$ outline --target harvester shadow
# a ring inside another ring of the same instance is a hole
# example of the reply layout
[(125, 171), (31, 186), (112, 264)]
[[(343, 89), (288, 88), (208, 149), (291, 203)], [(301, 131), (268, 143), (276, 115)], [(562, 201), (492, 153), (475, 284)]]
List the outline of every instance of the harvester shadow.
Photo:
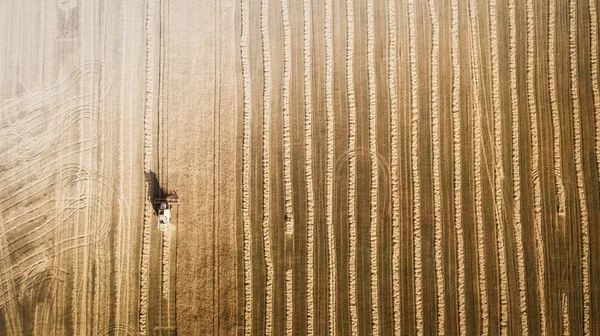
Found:
[(156, 173), (152, 171), (148, 171), (150, 172), (145, 173), (145, 178), (148, 185), (148, 193), (147, 197), (153, 206), (154, 211), (158, 216), (158, 211), (160, 206), (160, 202), (154, 202), (158, 198), (172, 197), (177, 198), (177, 192), (170, 192), (166, 190), (161, 186)]

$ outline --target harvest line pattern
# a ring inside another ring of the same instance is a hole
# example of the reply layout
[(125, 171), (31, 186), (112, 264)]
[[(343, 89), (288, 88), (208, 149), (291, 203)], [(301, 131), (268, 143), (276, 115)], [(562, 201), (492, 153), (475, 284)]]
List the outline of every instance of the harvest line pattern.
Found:
[[(271, 335), (284, 320), (285, 334), (358, 335), (362, 330), (374, 334), (448, 334), (469, 335), (552, 334), (556, 324), (565, 335), (579, 329), (591, 336), (599, 322), (592, 312), (595, 288), (592, 280), (596, 230), (592, 225), (597, 179), (589, 179), (588, 164), (600, 167), (600, 94), (598, 87), (597, 1), (589, 1), (589, 7), (579, 8), (581, 1), (570, 0), (568, 31), (559, 29), (557, 2), (549, 0), (548, 16), (536, 17), (537, 1), (493, 0), (443, 3), (435, 0), (378, 1), (368, 0), (325, 1), (239, 0), (241, 101), (239, 138), (241, 142), (241, 225), (244, 306), (238, 308), (244, 322), (243, 335), (253, 335), (260, 329)], [(581, 269), (581, 283), (569, 283), (547, 265), (553, 234), (544, 219), (577, 212), (573, 236), (582, 238), (570, 262)], [(559, 73), (557, 50), (566, 46), (561, 39), (568, 39), (568, 77)], [(272, 168), (273, 142), (282, 143), (282, 172)], [(283, 221), (276, 221), (273, 190), (281, 190)], [(545, 187), (539, 176), (550, 165), (556, 183)], [(546, 190), (557, 195), (557, 210), (546, 206)], [(572, 135), (573, 162), (568, 163), (565, 138)], [(383, 49), (388, 61), (381, 77), (377, 56)], [(347, 222), (339, 223), (335, 208), (348, 210)], [(254, 56), (250, 50), (259, 36), (263, 51)], [(262, 202), (262, 216), (249, 215), (256, 202)], [(260, 5), (260, 20), (252, 19), (253, 5)], [(408, 292), (401, 287), (409, 277), (414, 285)], [(251, 197), (251, 190), (262, 190), (262, 200)], [(419, 143), (431, 135), (430, 149)], [(581, 76), (586, 66), (591, 66), (591, 76)], [(548, 55), (548, 62), (536, 62), (538, 56)], [(550, 99), (545, 102), (539, 91), (546, 90)], [(283, 262), (284, 273), (272, 272)], [(342, 202), (336, 198), (337, 190), (343, 190)], [(336, 230), (341, 226), (348, 235), (343, 237)], [(274, 311), (278, 301), (286, 311)], [(577, 203), (568, 202), (572, 190)], [(390, 114), (379, 111), (385, 103)], [(572, 111), (561, 111), (562, 106), (572, 106)], [(579, 298), (569, 288), (581, 290)], [(567, 96), (558, 87), (569, 87)], [(259, 105), (263, 117), (255, 117)], [(584, 124), (594, 119), (594, 127)], [(412, 272), (402, 272), (409, 264)], [(274, 85), (282, 83), (281, 93)], [(357, 212), (368, 208), (368, 215)], [(401, 190), (409, 182), (410, 190)]]
[(266, 265), (266, 335), (272, 335), (273, 313), (273, 263), (271, 250), (270, 215), (270, 150), (269, 146), (270, 142), (270, 129), (271, 105), (270, 98), (272, 82), (271, 77), (270, 47), (268, 29), (269, 0), (261, 0), (261, 31), (263, 58), (264, 76), (263, 109), (263, 132), (262, 136), (263, 142), (263, 182), (263, 214), (262, 218), (263, 240)]
[(528, 334), (528, 317), (526, 299), (525, 265), (523, 247), (523, 232), (521, 220), (521, 175), (519, 171), (520, 167), (519, 134), (519, 118), (517, 85), (516, 54), (516, 27), (515, 0), (509, 0), (509, 61), (510, 83), (512, 130), (512, 147), (513, 151), (512, 156), (513, 186), (513, 217), (515, 241), (516, 244), (518, 284), (519, 290), (519, 312), (521, 315), (521, 333), (525, 335)]

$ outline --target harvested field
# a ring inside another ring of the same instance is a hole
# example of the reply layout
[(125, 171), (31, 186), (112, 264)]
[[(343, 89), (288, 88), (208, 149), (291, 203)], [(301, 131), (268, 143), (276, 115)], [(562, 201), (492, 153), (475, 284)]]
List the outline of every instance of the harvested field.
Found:
[(597, 3), (584, 1), (436, 1), (311, 0), (299, 1), (240, 0), (238, 96), (240, 150), (237, 155), (241, 175), (236, 198), (241, 200), (239, 281), (238, 311), (243, 317), (243, 335), (316, 335), (437, 334), (484, 335), (557, 334), (590, 335), (600, 332), (598, 313), (600, 287), (594, 276), (598, 271), (598, 162), (598, 22)]
[[(54, 2), (5, 0), (0, 7), (0, 131), (0, 335), (595, 335), (600, 333), (600, 153), (599, 4), (597, 0), (384, 0), (142, 0), (124, 1), (66, 0)], [(168, 231), (158, 230), (154, 197), (175, 193), (181, 202), (173, 207), (173, 220)]]

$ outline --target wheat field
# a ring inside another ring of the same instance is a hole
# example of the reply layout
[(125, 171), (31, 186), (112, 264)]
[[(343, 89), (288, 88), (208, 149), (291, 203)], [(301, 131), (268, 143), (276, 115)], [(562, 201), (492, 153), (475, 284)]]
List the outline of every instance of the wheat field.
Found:
[(244, 335), (437, 335), (592, 335), (599, 332), (598, 232), (598, 154), (600, 98), (598, 90), (598, 3), (594, 1), (435, 0), (261, 1), (243, 0), (239, 5), (239, 33), (238, 112), (241, 143), (237, 198), (241, 198), (241, 218), (237, 217), (243, 239), (237, 250), (244, 257), (239, 269), (238, 307)]
[[(600, 335), (600, 85), (598, 0), (111, 0), (5, 1), (0, 4), (0, 335)], [(169, 192), (179, 197), (169, 231), (158, 231), (154, 198)]]

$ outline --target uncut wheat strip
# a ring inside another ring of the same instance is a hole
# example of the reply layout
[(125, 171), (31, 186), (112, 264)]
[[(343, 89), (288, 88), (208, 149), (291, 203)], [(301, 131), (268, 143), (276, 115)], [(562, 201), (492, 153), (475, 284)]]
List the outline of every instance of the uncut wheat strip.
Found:
[[(153, 0), (147, 0), (145, 27), (146, 39), (145, 93), (144, 122), (144, 153), (143, 164), (145, 173), (149, 173), (152, 165), (152, 119), (154, 96), (154, 82), (153, 78), (154, 58), (154, 44), (153, 39), (154, 13)], [(153, 210), (149, 200), (145, 197), (144, 202), (144, 215), (142, 239), (142, 249), (140, 279), (140, 298), (139, 329), (141, 335), (147, 335), (149, 282), (150, 236), (152, 214)], [(148, 195), (151, 186), (149, 181), (146, 181), (144, 195)]]
[(489, 310), (486, 283), (486, 271), (484, 237), (483, 213), (481, 175), (481, 156), (483, 155), (482, 146), (482, 136), (481, 125), (482, 121), (479, 97), (480, 90), (479, 87), (480, 64), (476, 33), (478, 31), (477, 18), (477, 5), (475, 1), (469, 1), (469, 5), (471, 25), (470, 24), (473, 52), (472, 50), (473, 65), (472, 69), (473, 75), (473, 96), (475, 115), (474, 120), (475, 166), (475, 180), (477, 236), (477, 243), (479, 266), (479, 288), (481, 300), (480, 305), (482, 320), (482, 335), (487, 336), (489, 331)]
[(396, 60), (397, 54), (396, 13), (396, 4), (394, 0), (388, 0), (389, 54), (389, 62), (388, 77), (390, 97), (391, 121), (391, 178), (392, 200), (392, 263), (393, 299), (393, 326), (394, 334), (401, 335), (400, 294), (400, 217), (400, 206), (399, 183), (398, 176), (399, 172), (398, 145), (399, 138), (398, 111), (398, 103), (396, 83)]
[(286, 327), (285, 335), (293, 335), (293, 323), (292, 319), (293, 313), (293, 272), (291, 268), (287, 270), (285, 275), (286, 281), (285, 287), (286, 297)]
[(538, 174), (539, 164), (539, 153), (537, 115), (537, 106), (534, 89), (534, 58), (535, 54), (533, 45), (535, 36), (533, 4), (533, 0), (527, 0), (526, 6), (527, 14), (527, 92), (531, 130), (532, 154), (532, 171), (534, 178), (533, 182), (534, 186), (534, 224), (537, 267), (537, 285), (540, 309), (540, 322), (542, 335), (546, 335), (546, 313), (545, 290), (545, 270), (544, 251), (541, 224), (541, 195), (539, 178)]
[(312, 60), (311, 49), (311, 34), (312, 10), (310, 0), (303, 0), (304, 35), (303, 40), (304, 82), (305, 118), (305, 154), (306, 158), (305, 167), (305, 172), (307, 192), (307, 295), (307, 334), (311, 336), (314, 332), (315, 317), (314, 312), (315, 308), (314, 295), (314, 274), (315, 270), (314, 263), (314, 195), (313, 180), (312, 157), (312, 84), (312, 79), (311, 64)]
[(494, 161), (495, 165), (494, 180), (494, 203), (494, 207), (497, 237), (497, 248), (500, 284), (500, 302), (501, 306), (500, 321), (500, 331), (503, 336), (508, 334), (508, 286), (504, 230), (504, 196), (502, 188), (502, 181), (504, 181), (502, 158), (502, 141), (503, 135), (501, 125), (501, 111), (499, 90), (500, 82), (497, 28), (498, 26), (496, 14), (497, 7), (496, 0), (490, 0), (489, 14), (490, 18), (491, 42), (492, 66), (492, 97), (493, 103), (494, 125), (495, 154)]
[(243, 251), (244, 267), (244, 335), (250, 336), (252, 331), (252, 320), (253, 316), (252, 305), (253, 296), (252, 289), (252, 280), (251, 249), (252, 233), (250, 229), (250, 201), (249, 194), (250, 184), (249, 180), (250, 176), (250, 122), (251, 104), (249, 50), (249, 0), (242, 0), (241, 7), (241, 30), (240, 47), (243, 83), (242, 153), (242, 219), (244, 247)]
[(369, 109), (369, 147), (371, 166), (370, 207), (370, 252), (371, 300), (372, 331), (373, 335), (379, 335), (379, 329), (378, 296), (377, 243), (377, 200), (378, 190), (377, 186), (379, 178), (378, 175), (378, 164), (376, 134), (377, 116), (375, 77), (374, 42), (374, 17), (373, 0), (367, 1), (367, 58)]
[(464, 235), (462, 221), (462, 181), (461, 168), (462, 164), (461, 155), (461, 145), (460, 126), (461, 122), (460, 113), (460, 65), (459, 58), (458, 0), (451, 0), (452, 49), (451, 53), (453, 77), (452, 83), (452, 107), (453, 129), (454, 180), (454, 203), (455, 213), (454, 220), (457, 239), (458, 279), (459, 335), (464, 336), (466, 332), (466, 315), (465, 268)]
[(349, 186), (348, 191), (349, 197), (348, 208), (348, 221), (350, 229), (349, 250), (349, 291), (351, 335), (357, 335), (358, 331), (358, 322), (356, 296), (357, 292), (356, 283), (356, 251), (357, 239), (356, 234), (357, 230), (355, 213), (356, 203), (356, 159), (355, 152), (356, 130), (356, 101), (354, 83), (354, 69), (353, 65), (354, 43), (354, 9), (353, 0), (346, 0), (347, 12), (347, 46), (346, 63), (349, 117), (349, 138), (348, 142), (349, 176)]
[(596, 132), (595, 136), (597, 169), (600, 177), (600, 152), (600, 90), (598, 78), (599, 69), (598, 54), (598, 11), (595, 0), (589, 0), (590, 22), (590, 34), (591, 46), (590, 50), (591, 72), (591, 78), (593, 94), (595, 122), (595, 128)]
[(569, 307), (568, 296), (564, 293), (563, 292), (561, 300), (562, 324), (562, 335), (565, 336), (569, 336), (570, 334), (570, 330), (569, 311)]
[(413, 195), (414, 199), (413, 210), (413, 233), (415, 273), (415, 299), (416, 321), (416, 329), (417, 335), (423, 335), (423, 303), (422, 280), (422, 259), (421, 236), (421, 224), (420, 215), (421, 211), (420, 194), (420, 181), (418, 165), (418, 128), (419, 124), (418, 105), (418, 89), (416, 43), (416, 36), (415, 29), (416, 20), (415, 15), (414, 0), (409, 0), (409, 28), (410, 52), (411, 74), (411, 107), (412, 111), (411, 132), (411, 157), (413, 181)]
[(569, 25), (570, 29), (569, 34), (570, 43), (569, 44), (571, 92), (571, 97), (573, 104), (573, 120), (575, 147), (575, 159), (577, 182), (577, 188), (580, 205), (580, 213), (582, 241), (582, 255), (581, 260), (583, 301), (584, 335), (590, 335), (590, 294), (589, 255), (589, 224), (587, 203), (584, 185), (583, 167), (582, 163), (583, 159), (581, 127), (581, 110), (579, 94), (577, 47), (577, 32), (576, 28), (577, 20), (577, 1), (571, 0), (569, 8)]
[(441, 152), (439, 134), (440, 130), (438, 101), (439, 97), (439, 81), (438, 77), (439, 69), (439, 24), (434, 0), (428, 0), (431, 21), (432, 23), (432, 37), (433, 43), (432, 47), (431, 66), (432, 75), (431, 80), (431, 102), (433, 158), (433, 165), (432, 170), (434, 194), (434, 216), (435, 236), (434, 241), (437, 296), (437, 331), (438, 335), (444, 335), (445, 315), (445, 301), (444, 276), (442, 246), (443, 235), (442, 228), (442, 208), (440, 172), (440, 162)]
[(264, 91), (263, 96), (263, 131), (262, 135), (263, 145), (262, 157), (263, 165), (263, 174), (262, 178), (263, 194), (262, 224), (266, 273), (266, 306), (265, 310), (266, 318), (265, 335), (272, 335), (273, 319), (273, 262), (271, 254), (270, 219), (270, 190), (271, 186), (270, 179), (270, 118), (271, 110), (270, 97), (272, 82), (271, 73), (270, 44), (268, 15), (269, 13), (269, 0), (261, 0), (261, 16), (260, 18), (263, 61)]
[[(291, 165), (290, 117), (290, 90), (291, 44), (291, 30), (289, 14), (289, 5), (288, 0), (281, 0), (282, 14), (284, 53), (283, 87), (282, 100), (283, 124), (284, 160), (284, 169), (285, 217), (285, 231), (286, 235), (292, 235), (294, 230), (294, 222), (292, 196)], [(293, 323), (292, 319), (293, 313), (293, 292), (292, 288), (293, 282), (293, 273), (291, 268), (286, 271), (285, 288), (286, 294), (286, 315), (285, 319), (286, 323), (285, 332), (287, 336), (292, 335), (293, 331)]]
[(329, 292), (328, 303), (329, 325), (328, 331), (331, 336), (336, 335), (336, 322), (335, 318), (336, 296), (336, 282), (337, 278), (336, 269), (336, 260), (335, 237), (333, 221), (333, 198), (334, 146), (334, 113), (333, 90), (333, 36), (332, 31), (333, 9), (333, 0), (326, 0), (325, 5), (325, 16), (324, 20), (325, 24), (326, 62), (326, 98), (327, 132), (327, 161), (326, 184), (326, 217), (329, 277)]
[[(595, 122), (595, 144), (597, 168), (600, 175), (600, 96), (600, 92), (598, 74), (599, 70), (598, 53), (598, 12), (596, 0), (589, 0), (590, 22), (590, 29), (591, 49), (590, 53), (591, 71), (591, 77), (593, 97)], [(586, 260), (582, 267), (587, 268), (589, 277), (589, 260)], [(589, 250), (589, 232), (587, 232), (587, 236), (588, 246), (587, 250)]]
[(521, 185), (519, 157), (519, 117), (517, 87), (516, 60), (516, 27), (515, 0), (509, 0), (509, 60), (510, 82), (511, 101), (512, 133), (512, 149), (513, 147), (512, 160), (513, 184), (514, 184), (513, 197), (514, 201), (513, 206), (513, 220), (515, 228), (515, 237), (517, 260), (519, 295), (519, 307), (521, 319), (521, 335), (528, 335), (528, 318), (526, 300), (525, 264), (524, 257), (521, 218)]
[(558, 206), (558, 213), (559, 217), (565, 217), (566, 205), (564, 182), (561, 163), (561, 144), (560, 140), (561, 134), (561, 127), (559, 117), (559, 109), (557, 100), (556, 75), (555, 57), (556, 33), (556, 8), (555, 0), (549, 0), (549, 19), (548, 28), (549, 40), (548, 45), (549, 65), (549, 84), (551, 113), (552, 117), (553, 133), (554, 164), (555, 182), (559, 201)]

